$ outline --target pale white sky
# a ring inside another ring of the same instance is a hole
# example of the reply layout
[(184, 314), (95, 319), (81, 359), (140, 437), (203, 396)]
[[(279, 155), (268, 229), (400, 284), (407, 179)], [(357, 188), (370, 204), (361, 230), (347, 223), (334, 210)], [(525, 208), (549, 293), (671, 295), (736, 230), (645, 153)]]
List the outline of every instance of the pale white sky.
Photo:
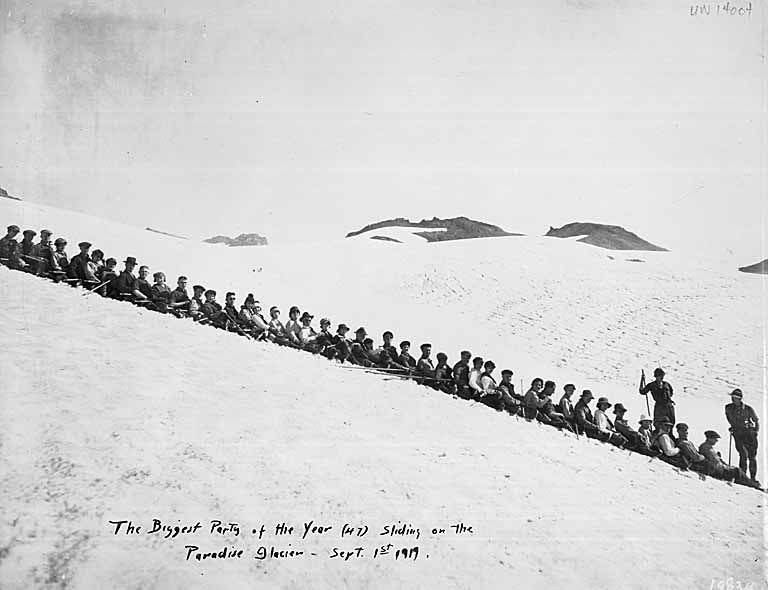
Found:
[(516, 231), (539, 234), (569, 221), (597, 221), (623, 225), (655, 243), (674, 249), (695, 248), (723, 254), (732, 249), (742, 265), (765, 257), (761, 235), (766, 217), (765, 179), (760, 176), (766, 157), (766, 77), (761, 22), (767, 17), (757, 2), (750, 16), (691, 17), (688, 2), (571, 0), (371, 2), (188, 0), (0, 2), (0, 186), (27, 200), (53, 204), (194, 237), (255, 231), (275, 242), (335, 237), (381, 218), (466, 215)]

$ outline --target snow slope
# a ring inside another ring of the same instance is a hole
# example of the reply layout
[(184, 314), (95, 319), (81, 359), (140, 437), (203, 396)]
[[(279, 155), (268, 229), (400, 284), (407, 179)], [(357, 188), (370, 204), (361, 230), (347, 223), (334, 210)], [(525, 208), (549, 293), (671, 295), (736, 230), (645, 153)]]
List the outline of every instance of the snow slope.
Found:
[[(414, 385), (349, 371), (319, 358), (247, 340), (186, 321), (173, 319), (0, 268), (0, 336), (6, 345), (0, 359), (3, 410), (0, 414), (0, 579), (4, 588), (553, 588), (705, 588), (730, 576), (762, 588), (764, 553), (761, 529), (764, 494), (677, 472), (664, 464), (528, 423)], [(186, 539), (113, 535), (108, 520), (132, 519), (148, 526), (154, 517), (173, 524), (211, 519), (234, 520), (249, 528), (260, 522), (370, 523), (409, 522), (425, 531), (418, 544), (428, 556), (406, 563), (381, 558), (346, 562), (327, 558), (332, 546), (354, 548), (358, 541), (313, 539), (302, 546), (319, 554), (311, 560), (253, 560), (259, 541), (251, 534), (199, 542), (215, 551), (226, 545), (243, 549), (249, 559), (197, 563), (184, 561)], [(473, 526), (473, 534), (432, 537), (425, 528), (458, 522)]]

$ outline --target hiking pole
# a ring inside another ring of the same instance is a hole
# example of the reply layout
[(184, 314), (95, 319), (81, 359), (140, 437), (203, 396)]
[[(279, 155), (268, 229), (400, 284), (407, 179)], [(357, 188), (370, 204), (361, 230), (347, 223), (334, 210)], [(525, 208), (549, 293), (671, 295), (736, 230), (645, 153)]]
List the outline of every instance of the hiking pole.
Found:
[(731, 456), (732, 448), (733, 434), (729, 432), (729, 448), (728, 463), (730, 467), (731, 465)]
[[(641, 374), (640, 387), (641, 391), (645, 388), (646, 384), (646, 380), (644, 372), (644, 369), (641, 369)], [(649, 402), (647, 392), (643, 395), (645, 395), (646, 402), (648, 415), (649, 417), (651, 415)]]
[(110, 280), (105, 281), (93, 288), (88, 290), (84, 293), (83, 292), (82, 296), (86, 296), (111, 282), (112, 279), (108, 279)]

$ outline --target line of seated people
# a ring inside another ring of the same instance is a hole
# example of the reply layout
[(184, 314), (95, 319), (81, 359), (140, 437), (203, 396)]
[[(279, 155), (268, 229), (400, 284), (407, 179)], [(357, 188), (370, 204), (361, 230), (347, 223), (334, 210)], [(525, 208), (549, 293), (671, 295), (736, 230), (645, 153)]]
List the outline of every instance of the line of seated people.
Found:
[(357, 328), (354, 339), (348, 337), (350, 328), (342, 322), (332, 334), (330, 319), (321, 318), (319, 332), (312, 327), (313, 315), (294, 306), (289, 309), (289, 319), (283, 324), (278, 306), (270, 307), (268, 320), (263, 316), (260, 303), (249, 293), (238, 310), (235, 292), (227, 292), (224, 307), (216, 301), (217, 292), (195, 284), (191, 298), (187, 292), (187, 277), (179, 276), (174, 290), (167, 285), (165, 273), (155, 272), (150, 285), (148, 266), (140, 266), (136, 275), (137, 260), (129, 255), (124, 262), (125, 269), (117, 274), (115, 258), (104, 259), (102, 250), (90, 251), (90, 242), (79, 242), (80, 253), (69, 260), (65, 250), (67, 241), (59, 237), (51, 244), (49, 230), (42, 230), (40, 242), (33, 244), (34, 230), (25, 230), (21, 244), (14, 240), (20, 229), (14, 224), (0, 241), (0, 262), (13, 268), (92, 289), (103, 296), (128, 301), (151, 310), (183, 317), (251, 338), (306, 351), (373, 370), (411, 377), (418, 383), (463, 399), (476, 401), (496, 410), (559, 429), (569, 431), (651, 457), (658, 457), (676, 467), (757, 488), (760, 484), (746, 475), (742, 469), (725, 463), (714, 447), (720, 436), (714, 431), (705, 431), (706, 439), (697, 449), (687, 438), (687, 424), (677, 424), (677, 439), (672, 434), (672, 421), (662, 420), (656, 423), (642, 414), (635, 431), (626, 418), (627, 409), (620, 402), (613, 406), (614, 421), (609, 418), (608, 409), (613, 405), (604, 397), (599, 397), (594, 413), (589, 406), (594, 397), (590, 390), (584, 390), (574, 406), (572, 399), (576, 387), (568, 383), (558, 403), (553, 402), (557, 384), (536, 377), (525, 394), (517, 393), (512, 381), (513, 370), (502, 369), (500, 383), (494, 378), (495, 363), (462, 350), (459, 362), (450, 367), (446, 353), (438, 353), (433, 364), (431, 343), (420, 345), (421, 356), (417, 359), (410, 354), (411, 343), (405, 339), (395, 348), (392, 331), (383, 332), (381, 345), (376, 347), (364, 327)]

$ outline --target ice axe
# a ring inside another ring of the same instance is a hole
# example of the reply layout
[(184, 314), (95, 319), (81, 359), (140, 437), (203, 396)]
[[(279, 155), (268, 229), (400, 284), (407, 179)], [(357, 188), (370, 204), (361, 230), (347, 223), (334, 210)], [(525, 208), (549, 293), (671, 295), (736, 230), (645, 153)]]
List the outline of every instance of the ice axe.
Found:
[(733, 435), (731, 431), (729, 434), (729, 448), (728, 461), (729, 467), (731, 464), (731, 459), (732, 447)]

